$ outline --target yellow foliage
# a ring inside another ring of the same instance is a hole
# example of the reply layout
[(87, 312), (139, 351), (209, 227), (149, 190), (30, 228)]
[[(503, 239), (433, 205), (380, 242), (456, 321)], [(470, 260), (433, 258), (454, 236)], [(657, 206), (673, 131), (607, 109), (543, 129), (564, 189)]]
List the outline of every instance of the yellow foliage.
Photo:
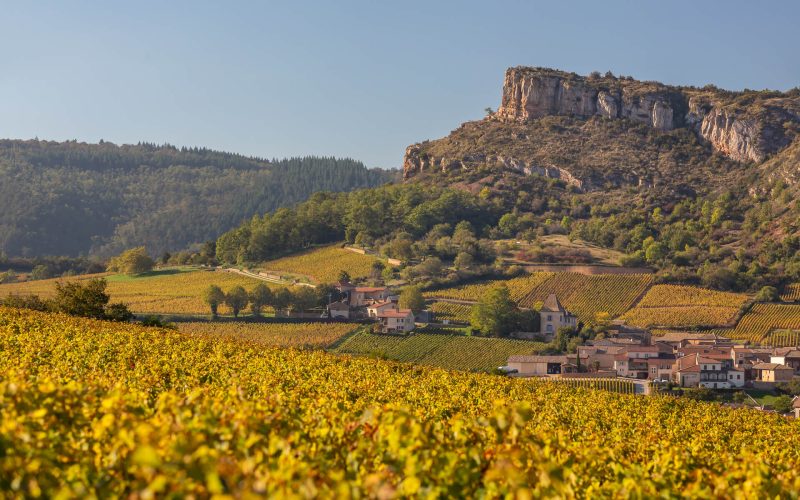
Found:
[(304, 252), (264, 263), (261, 267), (266, 270), (277, 273), (283, 272), (307, 276), (317, 283), (332, 283), (336, 281), (341, 271), (347, 271), (352, 278), (364, 277), (369, 275), (373, 263), (379, 259), (372, 256), (359, 254), (342, 248), (337, 244), (314, 249)]
[(560, 384), (450, 371), (362, 358), (339, 357), (316, 350), (276, 349), (249, 343), (187, 336), (177, 332), (0, 308), (0, 489), (9, 497), (252, 497), (391, 497), (407, 495), (430, 497), (605, 498), (637, 497), (790, 498), (800, 489), (800, 422), (775, 415), (670, 397), (617, 394)]

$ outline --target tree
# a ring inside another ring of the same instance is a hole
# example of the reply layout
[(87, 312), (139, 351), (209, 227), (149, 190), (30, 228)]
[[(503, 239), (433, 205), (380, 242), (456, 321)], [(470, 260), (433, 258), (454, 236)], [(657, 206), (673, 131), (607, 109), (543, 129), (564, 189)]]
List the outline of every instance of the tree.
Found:
[(772, 405), (773, 410), (781, 414), (788, 413), (792, 408), (792, 398), (787, 395), (783, 395), (774, 399)]
[(288, 288), (284, 287), (274, 293), (273, 300), (273, 307), (275, 308), (276, 312), (285, 310), (292, 304), (294, 300), (294, 296), (292, 292)]
[(270, 288), (265, 283), (258, 283), (250, 293), (249, 299), (253, 316), (259, 317), (263, 307), (270, 305), (273, 299), (273, 294)]
[(385, 265), (382, 261), (376, 259), (371, 266), (370, 277), (375, 280), (381, 279), (382, 275)]
[(130, 249), (124, 252), (118, 256), (111, 259), (108, 265), (107, 270), (111, 272), (116, 272), (131, 275), (141, 274), (153, 270), (154, 262), (147, 254), (144, 246)]
[(341, 270), (338, 275), (338, 282), (343, 283), (349, 283), (351, 279), (351, 277), (347, 271), (343, 270)]
[(463, 252), (459, 252), (454, 261), (455, 267), (460, 270), (465, 270), (470, 268), (474, 263), (474, 257), (469, 253), (461, 251)]
[(315, 290), (309, 287), (300, 287), (294, 294), (291, 304), (293, 310), (296, 310), (301, 312), (309, 310), (315, 307), (318, 301)]
[(490, 107), (486, 107), (484, 110), (485, 113), (487, 117), (491, 116), (494, 114), (494, 110)]
[(204, 294), (204, 299), (205, 303), (209, 305), (213, 318), (217, 318), (218, 314), (218, 308), (220, 304), (224, 303), (226, 298), (225, 294), (219, 286), (215, 285), (210, 285), (206, 290)]
[(106, 292), (107, 282), (103, 279), (91, 279), (84, 283), (78, 282), (56, 282), (56, 295), (53, 301), (53, 306), (56, 311), (76, 316), (100, 319), (104, 319), (107, 305), (109, 301), (109, 296)]
[(47, 265), (40, 264), (34, 267), (31, 272), (30, 276), (30, 280), (40, 280), (47, 279), (52, 277), (52, 273), (50, 269)]
[(776, 288), (771, 286), (763, 286), (760, 290), (756, 295), (754, 299), (755, 302), (771, 302), (779, 300), (779, 295)]
[(327, 306), (329, 303), (338, 301), (344, 298), (344, 294), (332, 284), (320, 284), (314, 289), (317, 297), (317, 305), (323, 307)]
[(404, 309), (411, 309), (415, 315), (419, 314), (425, 307), (425, 300), (419, 287), (415, 286), (407, 286), (402, 291), (400, 295), (400, 307)]
[(505, 335), (513, 331), (516, 321), (516, 305), (511, 299), (509, 289), (504, 285), (499, 285), (486, 292), (472, 309), (470, 317), (470, 323), (472, 327), (488, 335), (500, 336)]
[(134, 318), (133, 314), (125, 304), (119, 303), (113, 303), (106, 306), (104, 310), (104, 318), (111, 321), (128, 322)]
[(249, 298), (247, 291), (241, 286), (236, 286), (225, 295), (225, 302), (231, 309), (235, 317), (238, 317), (240, 311), (248, 306)]

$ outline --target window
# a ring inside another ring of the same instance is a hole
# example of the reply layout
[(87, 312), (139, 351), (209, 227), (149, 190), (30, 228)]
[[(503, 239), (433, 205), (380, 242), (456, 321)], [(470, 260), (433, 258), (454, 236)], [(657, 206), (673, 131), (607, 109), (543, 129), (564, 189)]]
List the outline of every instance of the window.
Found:
[(548, 315), (547, 318), (548, 321), (552, 321), (552, 315)]
[(548, 324), (546, 328), (547, 333), (548, 332), (552, 332), (553, 330), (553, 326), (552, 324)]

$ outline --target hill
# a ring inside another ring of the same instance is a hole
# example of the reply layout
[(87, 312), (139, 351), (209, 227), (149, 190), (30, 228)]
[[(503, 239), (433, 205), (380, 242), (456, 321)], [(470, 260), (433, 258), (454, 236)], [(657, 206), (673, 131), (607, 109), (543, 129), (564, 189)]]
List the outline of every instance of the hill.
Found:
[(500, 107), (482, 120), (465, 123), (445, 137), (408, 146), (404, 160), (404, 178), (407, 183), (437, 184), (468, 191), (494, 203), (508, 214), (507, 224), (499, 223), (495, 236), (562, 234), (630, 255), (625, 263), (654, 266), (668, 280), (706, 284), (716, 288), (745, 290), (800, 275), (800, 223), (800, 206), (794, 201), (800, 190), (800, 87), (787, 92), (745, 90), (737, 93), (709, 85), (702, 88), (673, 86), (595, 73), (586, 77), (552, 69), (517, 67), (506, 71)]
[(177, 332), (0, 308), (0, 414), (3, 454), (0, 463), (0, 487), (14, 496), (148, 497), (155, 496), (306, 496), (601, 497), (789, 497), (796, 491), (800, 466), (797, 454), (787, 452), (787, 444), (800, 440), (800, 426), (790, 419), (751, 410), (661, 396), (646, 397), (572, 388), (564, 384), (518, 380), (292, 349), (274, 349), (251, 343), (183, 335)]
[(392, 172), (367, 169), (362, 163), (349, 159), (311, 157), (272, 161), (203, 149), (143, 144), (118, 146), (109, 142), (93, 143), (2, 140), (0, 144), (0, 252), (10, 256), (89, 255), (104, 257), (134, 246), (145, 245), (151, 254), (180, 250), (192, 244), (215, 239), (221, 234), (254, 215), (302, 201), (316, 191), (343, 191), (380, 185), (395, 178)]

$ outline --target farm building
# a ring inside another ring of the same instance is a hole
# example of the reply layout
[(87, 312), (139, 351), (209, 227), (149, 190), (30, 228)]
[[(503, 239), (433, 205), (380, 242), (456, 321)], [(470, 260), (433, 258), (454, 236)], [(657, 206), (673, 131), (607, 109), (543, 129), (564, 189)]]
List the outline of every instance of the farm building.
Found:
[(578, 371), (576, 365), (569, 362), (567, 355), (513, 355), (508, 358), (507, 365), (510, 369), (515, 370), (522, 376), (543, 376), (574, 372)]
[(413, 331), (415, 327), (414, 314), (410, 309), (391, 309), (377, 313), (378, 327), (379, 333), (407, 333)]

